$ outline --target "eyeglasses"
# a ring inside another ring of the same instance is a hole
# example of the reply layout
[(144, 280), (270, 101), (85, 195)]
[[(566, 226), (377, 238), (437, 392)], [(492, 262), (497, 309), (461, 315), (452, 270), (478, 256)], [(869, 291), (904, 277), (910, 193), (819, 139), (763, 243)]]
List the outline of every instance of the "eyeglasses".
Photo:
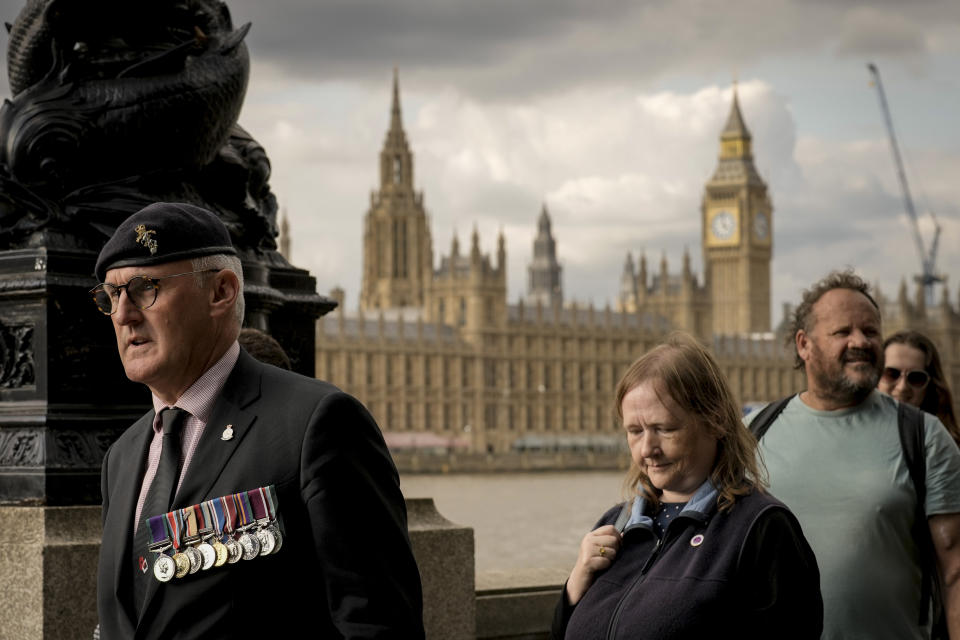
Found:
[(902, 375), (905, 376), (906, 382), (911, 386), (918, 389), (924, 388), (928, 384), (930, 377), (926, 371), (922, 370), (914, 370), (906, 371), (893, 367), (886, 367), (883, 371), (883, 377), (892, 384), (896, 383)]
[(171, 278), (202, 273), (214, 273), (220, 271), (217, 269), (209, 269), (155, 277), (141, 275), (132, 277), (126, 284), (118, 285), (102, 282), (89, 291), (97, 307), (101, 312), (107, 315), (113, 315), (118, 309), (121, 290), (126, 289), (128, 298), (132, 304), (141, 310), (151, 307), (156, 301), (160, 286), (158, 281)]

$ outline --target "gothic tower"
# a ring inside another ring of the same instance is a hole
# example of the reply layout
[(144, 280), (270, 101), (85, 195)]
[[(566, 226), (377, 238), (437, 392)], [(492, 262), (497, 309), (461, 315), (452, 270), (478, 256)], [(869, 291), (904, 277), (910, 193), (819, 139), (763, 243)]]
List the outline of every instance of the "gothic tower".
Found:
[(424, 305), (425, 291), (432, 273), (432, 241), (423, 204), (423, 194), (413, 190), (413, 160), (402, 124), (397, 71), (395, 68), (390, 124), (380, 156), (380, 189), (371, 192), (369, 209), (365, 217), (363, 246), (364, 254), (363, 278), (360, 303), (362, 309), (381, 309)]
[(720, 152), (717, 168), (706, 186), (702, 202), (702, 236), (706, 281), (712, 306), (712, 330), (714, 334), (735, 334), (770, 331), (770, 266), (772, 255), (772, 207), (766, 185), (757, 172), (753, 162), (750, 134), (743, 120), (734, 86), (732, 106), (728, 119), (720, 137)]
[(534, 242), (532, 261), (528, 267), (528, 288), (527, 303), (534, 307), (539, 303), (545, 308), (562, 305), (561, 267), (557, 261), (556, 252), (556, 243), (551, 231), (551, 223), (545, 203), (538, 221), (538, 232)]

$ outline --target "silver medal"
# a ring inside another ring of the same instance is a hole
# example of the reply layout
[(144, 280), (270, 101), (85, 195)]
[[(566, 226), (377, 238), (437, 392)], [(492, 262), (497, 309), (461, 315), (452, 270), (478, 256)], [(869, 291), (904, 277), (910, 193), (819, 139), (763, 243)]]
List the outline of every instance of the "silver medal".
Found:
[(266, 528), (272, 532), (275, 540), (275, 545), (272, 551), (275, 555), (279, 551), (282, 546), (283, 542), (283, 537), (280, 532), (279, 528), (276, 524), (272, 524)]
[(200, 570), (200, 569), (203, 564), (203, 557), (199, 550), (196, 547), (190, 546), (183, 550), (190, 562), (189, 574), (193, 574)]
[(228, 558), (227, 562), (231, 564), (235, 563), (242, 559), (244, 554), (243, 548), (238, 541), (233, 538), (228, 538), (224, 543), (228, 552)]
[(176, 564), (173, 558), (164, 554), (160, 554), (154, 563), (153, 572), (156, 579), (161, 582), (168, 582), (174, 578), (176, 571)]
[(196, 547), (202, 556), (202, 564), (201, 569), (204, 570), (210, 569), (216, 563), (217, 556), (215, 548), (211, 544), (204, 542)]
[(268, 555), (274, 551), (276, 542), (272, 532), (267, 528), (257, 530), (256, 535), (261, 547), (259, 555), (264, 556)]
[(260, 543), (257, 537), (249, 533), (245, 533), (240, 537), (239, 541), (243, 549), (243, 560), (251, 560), (257, 557), (260, 552)]

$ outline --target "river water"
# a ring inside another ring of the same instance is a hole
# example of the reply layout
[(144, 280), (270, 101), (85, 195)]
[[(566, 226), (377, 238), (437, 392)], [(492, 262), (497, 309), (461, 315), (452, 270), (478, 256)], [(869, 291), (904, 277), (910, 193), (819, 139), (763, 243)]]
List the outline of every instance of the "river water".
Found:
[(624, 471), (578, 472), (507, 473), (436, 475), (401, 475), (401, 489), (407, 498), (432, 497), (441, 515), (450, 521), (474, 528), (477, 572), (537, 568), (570, 570), (575, 562), (580, 541), (605, 511), (620, 500)]

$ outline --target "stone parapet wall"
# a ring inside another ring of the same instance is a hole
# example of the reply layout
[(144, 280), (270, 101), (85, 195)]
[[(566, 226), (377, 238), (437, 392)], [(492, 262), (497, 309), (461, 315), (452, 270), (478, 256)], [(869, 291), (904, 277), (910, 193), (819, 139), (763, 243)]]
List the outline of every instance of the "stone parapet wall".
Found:
[[(100, 506), (76, 507), (0, 507), (0, 602), (0, 640), (90, 639), (96, 624), (96, 569), (101, 537)], [(424, 619), (427, 640), (530, 640), (547, 638), (553, 611), (567, 572), (555, 569), (524, 569), (475, 573), (474, 530), (451, 522), (438, 513), (431, 498), (407, 499), (410, 538), (421, 575), (424, 597)]]
[(548, 638), (554, 611), (567, 576), (566, 570), (548, 569), (519, 569), (507, 571), (485, 571), (477, 575), (476, 606), (476, 640), (544, 640)]
[(22, 507), (0, 506), (0, 603), (0, 640), (26, 640), (42, 638), (48, 640), (91, 639), (97, 621), (96, 600), (96, 573), (101, 533), (100, 506), (62, 507)]
[(402, 474), (425, 473), (488, 473), (530, 471), (570, 471), (627, 470), (630, 462), (629, 453), (625, 450), (621, 452), (594, 452), (584, 451), (501, 453), (493, 454), (471, 453), (430, 454), (421, 452), (399, 451), (392, 451), (391, 454), (398, 469)]

